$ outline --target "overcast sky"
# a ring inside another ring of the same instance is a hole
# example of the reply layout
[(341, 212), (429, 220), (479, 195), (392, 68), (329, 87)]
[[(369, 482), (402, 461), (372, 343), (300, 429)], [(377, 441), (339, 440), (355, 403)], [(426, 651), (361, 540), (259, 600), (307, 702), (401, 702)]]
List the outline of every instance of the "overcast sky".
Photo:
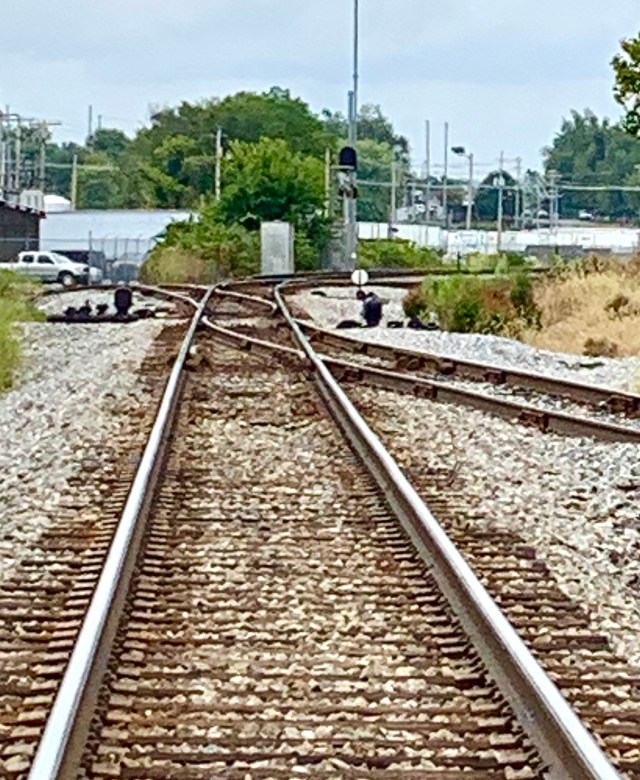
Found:
[[(324, 107), (344, 110), (351, 77), (352, 0), (78, 0), (21, 0), (3, 7), (3, 58), (0, 76), (0, 102), (25, 115), (62, 121), (57, 140), (83, 140), (87, 126), (87, 106), (92, 104), (106, 126), (117, 126), (131, 133), (148, 121), (150, 107), (223, 95), (243, 89), (262, 90), (277, 85), (289, 88), (318, 111)], [(508, 159), (521, 156), (528, 167), (540, 165), (540, 149), (551, 141), (569, 110), (590, 107), (599, 115), (620, 116), (612, 95), (611, 59), (621, 38), (640, 31), (640, 5), (634, 0), (361, 0), (361, 103), (379, 103), (401, 132), (409, 137), (416, 165), (425, 161), (424, 121), (432, 120), (433, 163), (442, 162), (442, 123), (450, 121), (452, 144), (468, 146), (480, 164), (491, 164), (503, 149)]]

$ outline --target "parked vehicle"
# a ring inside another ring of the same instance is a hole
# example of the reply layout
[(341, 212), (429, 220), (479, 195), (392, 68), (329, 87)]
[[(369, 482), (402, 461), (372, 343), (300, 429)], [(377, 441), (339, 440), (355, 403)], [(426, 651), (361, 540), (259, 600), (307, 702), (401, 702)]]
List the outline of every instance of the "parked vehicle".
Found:
[(19, 252), (17, 260), (2, 263), (2, 268), (20, 273), (43, 282), (59, 283), (68, 286), (75, 284), (89, 284), (89, 266), (77, 263), (64, 256), (53, 252), (31, 251)]
[(99, 284), (103, 281), (107, 268), (107, 261), (105, 255), (102, 251), (91, 250), (65, 249), (57, 248), (53, 250), (56, 254), (62, 255), (68, 258), (73, 262), (89, 266), (89, 280), (90, 284)]
[(587, 210), (580, 210), (578, 215), (578, 219), (582, 221), (594, 221), (594, 214), (590, 212)]

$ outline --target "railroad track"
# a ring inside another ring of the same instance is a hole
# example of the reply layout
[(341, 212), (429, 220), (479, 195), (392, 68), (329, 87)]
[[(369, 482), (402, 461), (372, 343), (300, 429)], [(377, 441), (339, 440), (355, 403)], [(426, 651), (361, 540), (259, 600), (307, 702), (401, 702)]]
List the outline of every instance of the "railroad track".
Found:
[[(321, 347), (325, 363), (341, 382), (359, 382), (395, 390), (438, 401), (458, 404), (481, 410), (537, 428), (566, 435), (585, 436), (608, 441), (640, 442), (640, 396), (593, 385), (558, 379), (550, 376), (503, 368), (479, 362), (460, 360), (372, 343), (317, 327), (307, 319), (300, 319), (304, 312), (294, 309), (299, 326), (315, 347)], [(232, 318), (212, 313), (219, 326), (247, 336), (244, 348), (250, 348), (252, 335), (262, 341), (291, 345), (290, 336), (281, 318), (276, 315), (272, 287), (251, 282), (250, 294), (224, 289), (217, 291), (218, 299), (235, 308)], [(298, 289), (300, 282), (282, 284), (288, 304), (291, 287)], [(245, 317), (241, 325), (234, 322), (234, 317)], [(263, 312), (259, 322), (254, 316), (261, 308)]]
[[(443, 533), (393, 461), (353, 408), (288, 314), (289, 346), (272, 344), (215, 324), (197, 337), (196, 350), (188, 353), (199, 320), (208, 306), (204, 296), (181, 350), (103, 569), (96, 565), (83, 586), (94, 594), (61, 684), (60, 673), (83, 606), (77, 605), (55, 668), (38, 669), (35, 683), (58, 693), (29, 776), (34, 779), (81, 777), (180, 778), (312, 777), (521, 778), (614, 778), (618, 776)], [(38, 730), (50, 701), (36, 698), (16, 714), (17, 723)], [(7, 755), (26, 759), (10, 776), (23, 777), (32, 754), (16, 740), (35, 739), (35, 731), (9, 738)], [(597, 697), (612, 691), (593, 689), (594, 729), (612, 720)], [(640, 777), (626, 753), (612, 756), (629, 777)], [(347, 449), (337, 425), (351, 444)]]
[(31, 550), (0, 585), (0, 777), (23, 777), (40, 736), (60, 678), (67, 662), (127, 496), (149, 433), (172, 359), (184, 337), (184, 328), (173, 325), (164, 329), (141, 367), (142, 391), (137, 414), (99, 454), (99, 459), (94, 463), (89, 459), (77, 477), (68, 481), (73, 490), (59, 498), (57, 508), (59, 522), (47, 529), (31, 546)]

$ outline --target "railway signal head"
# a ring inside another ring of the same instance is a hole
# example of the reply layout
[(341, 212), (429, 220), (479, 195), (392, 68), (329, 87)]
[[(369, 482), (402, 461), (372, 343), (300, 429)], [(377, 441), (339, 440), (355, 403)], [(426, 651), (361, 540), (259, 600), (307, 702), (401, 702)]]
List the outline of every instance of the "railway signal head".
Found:
[(357, 155), (356, 151), (353, 147), (347, 146), (341, 149), (339, 153), (339, 167), (356, 171), (357, 167)]

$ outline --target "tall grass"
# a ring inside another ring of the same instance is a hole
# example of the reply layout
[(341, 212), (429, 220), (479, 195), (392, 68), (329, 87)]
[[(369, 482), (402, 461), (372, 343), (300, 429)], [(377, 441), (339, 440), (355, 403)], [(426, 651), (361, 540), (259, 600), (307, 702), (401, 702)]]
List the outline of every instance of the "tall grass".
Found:
[(630, 356), (640, 354), (640, 262), (635, 261), (625, 266), (616, 262), (607, 263), (586, 261), (537, 281), (533, 294), (534, 300), (540, 314), (540, 328), (526, 329), (522, 335), (523, 339), (536, 347), (578, 354), (598, 354), (598, 344), (602, 355)]
[(456, 332), (511, 333), (524, 322), (534, 321), (536, 313), (531, 301), (532, 277), (522, 273), (482, 277), (459, 274), (443, 277), (427, 277), (419, 290), (409, 293), (404, 302), (405, 313), (409, 316), (423, 316), (429, 312), (436, 312), (441, 324), (445, 329)]
[(44, 318), (35, 308), (32, 303), (32, 299), (37, 287), (32, 283), (23, 279), (12, 272), (0, 270), (0, 391), (8, 389), (12, 384), (20, 359), (20, 347), (17, 339), (15, 326), (17, 322)]

